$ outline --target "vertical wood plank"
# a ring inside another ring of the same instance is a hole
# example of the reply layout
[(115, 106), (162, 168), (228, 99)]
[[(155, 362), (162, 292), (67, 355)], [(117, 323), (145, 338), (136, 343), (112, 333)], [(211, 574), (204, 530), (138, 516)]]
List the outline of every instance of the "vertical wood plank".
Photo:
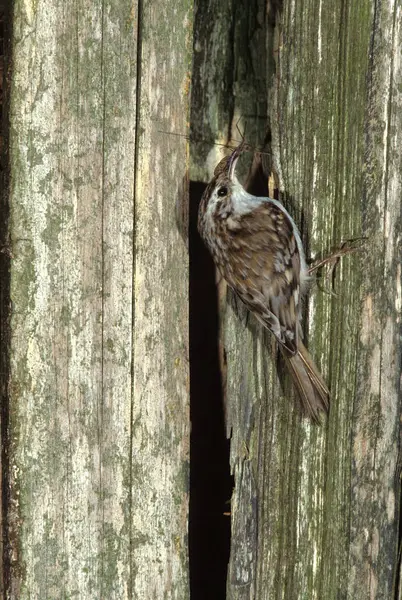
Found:
[(188, 415), (187, 362), (187, 252), (175, 221), (175, 202), (186, 203), (186, 145), (175, 138), (173, 147), (156, 134), (155, 109), (185, 129), (191, 20), (189, 3), (160, 15), (164, 7), (125, 0), (103, 2), (43, 0), (33, 3), (21, 0), (14, 7), (14, 62), (11, 113), (11, 233), (13, 257), (11, 275), (10, 475), (9, 537), (12, 568), (10, 598), (185, 598), (188, 593), (186, 548)]
[(187, 562), (188, 450), (188, 345), (187, 272), (188, 262), (186, 244), (179, 234), (177, 219), (183, 219), (183, 208), (186, 204), (188, 180), (186, 146), (162, 131), (184, 131), (187, 124), (187, 116), (183, 106), (189, 92), (191, 63), (192, 17), (188, 2), (178, 4), (160, 1), (143, 3), (140, 14), (141, 34), (141, 70), (138, 85), (138, 135), (136, 159), (135, 202), (135, 228), (133, 368), (132, 503), (132, 562), (134, 566), (133, 598), (187, 598), (189, 591), (185, 573)]
[[(236, 482), (231, 506), (232, 536), (227, 597), (232, 599), (293, 598), (358, 599), (392, 598), (400, 561), (398, 550), (400, 482), (397, 467), (400, 427), (400, 366), (401, 344), (396, 332), (400, 326), (401, 282), (399, 260), (401, 232), (400, 205), (400, 149), (400, 2), (325, 3), (320, 1), (269, 3), (270, 16), (264, 24), (270, 54), (255, 63), (254, 79), (240, 69), (252, 53), (235, 33), (240, 13), (247, 23), (248, 10), (240, 0), (227, 7), (225, 3), (200, 5), (196, 17), (203, 26), (196, 29), (195, 82), (197, 94), (193, 107), (192, 131), (198, 134), (193, 143), (192, 176), (207, 180), (218, 153), (198, 140), (203, 131), (221, 141), (234, 124), (232, 119), (245, 97), (257, 96), (259, 71), (267, 65), (269, 122), (271, 127), (273, 173), (282, 200), (299, 225), (309, 258), (322, 257), (344, 240), (363, 235), (369, 237), (363, 252), (343, 259), (336, 272), (336, 298), (313, 286), (305, 310), (305, 334), (310, 350), (332, 389), (330, 418), (318, 429), (302, 419), (293, 404), (293, 391), (279, 382), (275, 345), (232, 295), (224, 315), (227, 373), (228, 429), (231, 439), (231, 463)], [(219, 58), (209, 68), (211, 55)]]
[(350, 598), (371, 598), (396, 597), (396, 579), (401, 569), (400, 540), (401, 498), (400, 446), (401, 434), (401, 310), (402, 306), (401, 271), (402, 230), (401, 208), (402, 186), (402, 63), (400, 50), (402, 42), (402, 4), (397, 1), (388, 3), (374, 2), (367, 84), (367, 101), (365, 147), (364, 192), (362, 199), (362, 217), (363, 231), (370, 241), (364, 260), (362, 309), (357, 380), (357, 399), (353, 426), (351, 518), (348, 592)]
[(400, 412), (399, 371), (401, 345), (395, 331), (400, 319), (400, 275), (397, 258), (400, 244), (400, 205), (399, 100), (400, 61), (397, 53), (400, 5), (371, 3), (327, 4), (315, 1), (306, 3), (285, 2), (276, 16), (276, 68), (270, 110), (273, 139), (273, 160), (283, 202), (297, 219), (310, 256), (321, 256), (345, 239), (368, 234), (366, 251), (343, 260), (336, 274), (337, 298), (312, 289), (306, 311), (308, 344), (331, 387), (332, 396), (330, 418), (320, 429), (301, 419), (291, 404), (289, 390), (279, 387), (271, 341), (233, 298), (227, 319), (228, 393), (232, 431), (231, 459), (237, 480), (232, 505), (232, 548), (228, 587), (228, 598), (385, 598), (391, 598), (398, 565), (398, 497), (400, 493), (396, 470)]
[[(228, 151), (223, 147), (230, 142), (235, 146), (244, 134), (248, 143), (259, 147), (263, 146), (267, 124), (267, 102), (269, 73), (267, 66), (266, 28), (269, 27), (266, 3), (261, 0), (239, 0), (235, 2), (228, 0), (210, 0), (195, 2), (194, 51), (191, 108), (191, 179), (195, 181), (208, 181), (218, 161)], [(243, 160), (239, 169), (244, 173)]]
[[(8, 350), (9, 344), (9, 278), (10, 262), (8, 228), (8, 186), (9, 182), (7, 165), (8, 161), (7, 147), (8, 143), (8, 115), (7, 104), (8, 98), (7, 77), (10, 61), (9, 24), (9, 8), (0, 0), (0, 404), (1, 408), (0, 415), (0, 429), (2, 441), (4, 439), (8, 423), (5, 409), (7, 405), (9, 362)], [(0, 598), (4, 598), (4, 590), (5, 574), (4, 570), (5, 538), (2, 534), (0, 544), (0, 556), (2, 557), (0, 569)], [(4, 443), (2, 445), (0, 459), (1, 480), (0, 485), (0, 497), (4, 498), (3, 474), (7, 469), (7, 456)], [(4, 531), (5, 512), (3, 501), (0, 512), (0, 530)]]

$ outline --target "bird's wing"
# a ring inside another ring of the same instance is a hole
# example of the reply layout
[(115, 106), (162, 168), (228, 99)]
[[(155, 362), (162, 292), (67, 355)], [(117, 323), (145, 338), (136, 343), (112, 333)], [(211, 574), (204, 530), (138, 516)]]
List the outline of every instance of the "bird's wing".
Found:
[(296, 352), (299, 323), (300, 301), (300, 275), (301, 261), (293, 225), (286, 213), (274, 202), (265, 199), (250, 212), (240, 215), (230, 217), (227, 221), (226, 228), (229, 244), (224, 276), (243, 301), (262, 323), (272, 331), (279, 341), (292, 353)]

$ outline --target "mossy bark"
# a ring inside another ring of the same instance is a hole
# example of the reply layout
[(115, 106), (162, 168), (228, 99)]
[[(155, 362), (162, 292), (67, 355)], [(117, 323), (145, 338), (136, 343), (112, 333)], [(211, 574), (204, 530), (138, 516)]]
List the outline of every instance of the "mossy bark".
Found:
[(65, 2), (61, 0), (18, 1), (14, 2), (10, 129), (11, 191), (11, 326), (9, 470), (8, 542), (11, 571), (8, 598), (33, 598), (128, 599), (161, 598), (182, 600), (188, 596), (187, 523), (189, 422), (188, 418), (187, 249), (176, 222), (178, 213), (182, 217), (181, 230), (186, 231), (187, 154), (185, 141), (160, 134), (172, 121), (178, 129), (186, 130), (192, 33), (192, 4), (122, 0)]

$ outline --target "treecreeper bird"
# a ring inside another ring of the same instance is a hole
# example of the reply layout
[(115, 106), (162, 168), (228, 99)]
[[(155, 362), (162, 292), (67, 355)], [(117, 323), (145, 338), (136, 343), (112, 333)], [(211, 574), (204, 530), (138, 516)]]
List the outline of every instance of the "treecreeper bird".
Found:
[(208, 248), (218, 269), (229, 285), (261, 323), (274, 334), (300, 397), (304, 413), (317, 423), (321, 412), (329, 412), (329, 391), (324, 380), (301, 339), (301, 299), (308, 286), (309, 276), (300, 234), (292, 218), (280, 202), (266, 197), (257, 197), (247, 193), (235, 175), (236, 162), (244, 149), (243, 142), (230, 155), (221, 160), (215, 169), (214, 176), (204, 192), (200, 205), (198, 219), (198, 229)]

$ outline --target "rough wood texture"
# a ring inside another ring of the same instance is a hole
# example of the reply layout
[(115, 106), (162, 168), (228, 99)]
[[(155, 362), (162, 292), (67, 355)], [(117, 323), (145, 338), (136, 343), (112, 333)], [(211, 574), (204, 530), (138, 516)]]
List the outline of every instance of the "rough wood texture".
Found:
[[(392, 597), (397, 561), (399, 483), (396, 476), (400, 417), (399, 376), (400, 341), (397, 334), (400, 311), (400, 278), (397, 260), (400, 231), (400, 99), (397, 94), (401, 72), (394, 58), (398, 44), (396, 7), (365, 4), (313, 5), (288, 2), (277, 16), (277, 71), (270, 110), (273, 133), (274, 162), (283, 199), (298, 214), (306, 244), (313, 256), (322, 255), (342, 240), (361, 235), (370, 237), (365, 252), (344, 260), (337, 273), (335, 298), (313, 290), (308, 307), (309, 322), (308, 342), (332, 389), (331, 417), (321, 429), (301, 420), (280, 390), (264, 337), (243, 329), (239, 340), (239, 322), (230, 317), (228, 337), (229, 351), (228, 380), (233, 432), (232, 463), (237, 477), (228, 596), (232, 598), (349, 598), (354, 600)], [(251, 498), (256, 508), (257, 526), (248, 528)], [(248, 554), (244, 553), (244, 531), (247, 535)]]
[(244, 131), (249, 142), (260, 147), (264, 140), (266, 130), (267, 106), (266, 30), (267, 24), (266, 3), (261, 0), (237, 0), (233, 2), (229, 0), (209, 0), (205, 2), (200, 0), (196, 5), (194, 31), (194, 51), (191, 114), (191, 166), (190, 175), (192, 180), (207, 181), (225, 149), (221, 145), (235, 140), (239, 142)]
[[(311, 351), (332, 389), (331, 417), (319, 428), (301, 419), (286, 385), (284, 391), (278, 381), (276, 359), (272, 341), (232, 296), (226, 316), (228, 431), (231, 435), (231, 461), (236, 483), (232, 503), (232, 545), (228, 579), (228, 597), (232, 600), (293, 599), (324, 600), (378, 600), (395, 598), (398, 572), (398, 534), (400, 483), (397, 466), (400, 430), (400, 342), (401, 282), (400, 266), (402, 153), (401, 88), (401, 3), (394, 2), (325, 3), (285, 1), (269, 22), (275, 26), (275, 39), (265, 45), (273, 51), (264, 62), (272, 66), (269, 105), (274, 170), (280, 196), (299, 223), (308, 253), (312, 257), (322, 256), (345, 239), (363, 235), (369, 237), (364, 251), (343, 260), (336, 273), (336, 298), (313, 287), (306, 310), (306, 338)], [(201, 79), (212, 94), (214, 77), (208, 69), (201, 69)], [(236, 62), (230, 72), (238, 89), (253, 83), (239, 79)], [(206, 111), (198, 118), (210, 123), (217, 139), (222, 132)], [(193, 170), (196, 174), (207, 168), (203, 163)], [(216, 37), (214, 54), (221, 56)], [(243, 45), (234, 54), (248, 53)], [(213, 22), (217, 32), (220, 12)]]
[(189, 65), (192, 31), (191, 3), (111, 1), (17, 0), (14, 7), (13, 66), (11, 117), (11, 230), (12, 250), (11, 289), (10, 474), (9, 536), (11, 568), (10, 598), (184, 599), (188, 597), (187, 556), (188, 415), (187, 250), (175, 220), (187, 201), (185, 141), (159, 134), (160, 129), (186, 130)]
[[(7, 157), (8, 130), (7, 126), (8, 114), (5, 109), (7, 96), (5, 83), (10, 61), (10, 45), (8, 41), (7, 13), (5, 9), (4, 2), (0, 0), (0, 428), (2, 440), (7, 429), (6, 407), (7, 407), (9, 360), (8, 350), (9, 346), (9, 282), (10, 256), (8, 250), (8, 180)], [(5, 444), (1, 444), (0, 467), (2, 475), (7, 468), (7, 460)], [(4, 598), (4, 561), (0, 560), (0, 598)], [(4, 500), (0, 509), (0, 530), (4, 532)], [(4, 534), (0, 541), (0, 556), (4, 557)], [(0, 477), (0, 496), (4, 499), (3, 476)]]

